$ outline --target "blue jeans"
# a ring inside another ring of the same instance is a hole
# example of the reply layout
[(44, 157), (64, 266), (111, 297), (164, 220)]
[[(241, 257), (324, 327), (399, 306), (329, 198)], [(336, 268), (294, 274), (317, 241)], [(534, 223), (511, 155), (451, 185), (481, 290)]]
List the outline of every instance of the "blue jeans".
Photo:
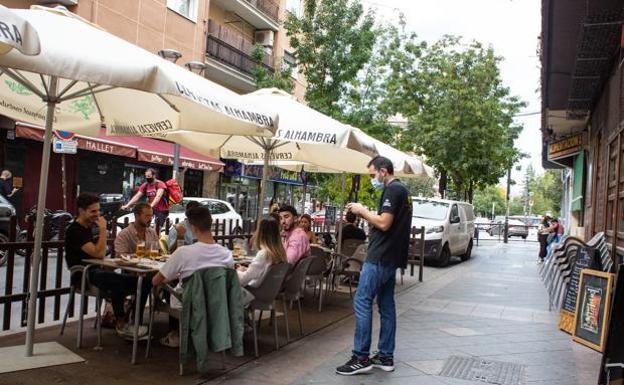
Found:
[(368, 357), (370, 353), (372, 326), (372, 313), (373, 301), (376, 296), (380, 315), (381, 323), (378, 347), (379, 355), (383, 357), (392, 358), (395, 347), (396, 321), (396, 313), (394, 297), (394, 291), (396, 276), (396, 267), (385, 266), (378, 263), (365, 262), (361, 272), (358, 286), (354, 300), (354, 307), (356, 323), (353, 354), (361, 358)]

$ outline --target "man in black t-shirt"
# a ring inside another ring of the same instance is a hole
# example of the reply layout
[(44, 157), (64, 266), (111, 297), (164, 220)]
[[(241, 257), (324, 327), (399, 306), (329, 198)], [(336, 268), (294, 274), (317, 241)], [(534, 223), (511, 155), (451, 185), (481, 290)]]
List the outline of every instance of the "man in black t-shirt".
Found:
[[(346, 364), (335, 369), (338, 374), (349, 375), (367, 372), (376, 367), (388, 372), (394, 370), (393, 356), (395, 347), (396, 321), (396, 312), (394, 298), (396, 268), (406, 268), (412, 215), (411, 201), (407, 188), (393, 176), (393, 163), (385, 157), (377, 156), (368, 165), (372, 184), (377, 189), (383, 189), (377, 213), (371, 212), (359, 203), (351, 203), (347, 206), (349, 211), (366, 219), (371, 229), (366, 261), (363, 265), (356, 294), (354, 298), (354, 305), (356, 324), (352, 357)], [(375, 297), (377, 299), (381, 322), (377, 354), (369, 359), (372, 328), (372, 308)]]
[[(95, 195), (87, 193), (82, 193), (77, 197), (78, 215), (72, 224), (67, 228), (65, 240), (66, 261), (69, 268), (78, 265), (83, 265), (85, 259), (103, 259), (105, 255), (107, 235), (106, 221), (100, 214), (99, 198)], [(124, 308), (125, 297), (136, 292), (137, 278), (131, 275), (117, 273), (99, 268), (90, 268), (89, 273), (89, 282), (105, 293), (111, 299), (117, 323), (116, 328), (117, 332), (120, 336), (128, 338), (133, 337), (133, 332), (126, 321), (126, 314)], [(150, 282), (146, 279), (142, 288), (141, 310), (145, 304), (150, 288)], [(80, 289), (81, 275), (73, 274), (71, 284)], [(139, 326), (139, 337), (145, 336), (147, 332), (146, 326)], [(95, 226), (97, 230), (97, 236), (92, 232)]]

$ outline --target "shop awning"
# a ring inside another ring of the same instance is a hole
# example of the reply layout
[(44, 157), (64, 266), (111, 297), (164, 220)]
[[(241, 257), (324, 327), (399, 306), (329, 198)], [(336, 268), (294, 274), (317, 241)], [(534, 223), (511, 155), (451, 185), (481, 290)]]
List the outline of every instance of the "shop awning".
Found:
[[(142, 137), (106, 136), (105, 129), (101, 129), (98, 137), (91, 137), (75, 135), (79, 149), (104, 153), (132, 158), (145, 162), (167, 165), (173, 165), (173, 143)], [(218, 159), (202, 155), (185, 148), (181, 146), (180, 153), (180, 166), (195, 170), (220, 171), (224, 164)], [(16, 137), (34, 140), (43, 141), (44, 129), (16, 121)]]

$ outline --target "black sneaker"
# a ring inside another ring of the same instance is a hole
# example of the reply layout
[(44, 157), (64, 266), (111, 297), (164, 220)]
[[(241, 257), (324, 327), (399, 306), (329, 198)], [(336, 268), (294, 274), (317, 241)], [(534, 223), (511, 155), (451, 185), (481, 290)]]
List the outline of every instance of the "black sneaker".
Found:
[(377, 354), (375, 354), (370, 360), (371, 363), (374, 368), (378, 368), (383, 370), (384, 371), (389, 372), (394, 371), (394, 365), (393, 358), (382, 357)]
[(368, 372), (372, 370), (373, 368), (371, 361), (368, 357), (360, 360), (357, 356), (352, 356), (352, 358), (345, 364), (337, 368), (335, 373), (343, 375), (353, 375)]

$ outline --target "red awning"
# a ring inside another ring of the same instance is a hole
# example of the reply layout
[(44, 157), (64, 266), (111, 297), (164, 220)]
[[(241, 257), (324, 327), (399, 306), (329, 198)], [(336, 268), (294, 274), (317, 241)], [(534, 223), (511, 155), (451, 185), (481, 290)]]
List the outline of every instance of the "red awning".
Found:
[[(141, 161), (173, 166), (173, 155), (174, 143), (144, 137), (106, 136), (103, 128), (97, 137), (75, 136), (79, 149), (107, 153), (112, 155), (130, 157)], [(180, 147), (180, 166), (198, 170), (220, 171), (225, 164), (215, 158), (202, 155), (185, 148)], [(44, 129), (19, 122), (16, 122), (16, 136), (34, 140), (43, 141)]]

